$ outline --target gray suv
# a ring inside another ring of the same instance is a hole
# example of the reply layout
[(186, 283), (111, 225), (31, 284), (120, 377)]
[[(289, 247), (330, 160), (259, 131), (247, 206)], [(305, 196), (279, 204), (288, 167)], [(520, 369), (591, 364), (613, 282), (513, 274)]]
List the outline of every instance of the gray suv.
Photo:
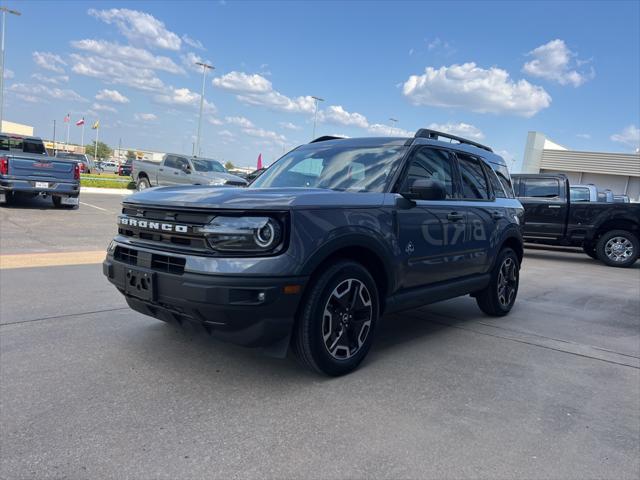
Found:
[(488, 147), (457, 137), (422, 128), (413, 138), (321, 138), (288, 152), (246, 188), (166, 187), (137, 193), (124, 200), (117, 235), (109, 246), (103, 272), (125, 297), (131, 309), (171, 323), (200, 330), (220, 339), (247, 346), (263, 348), (269, 354), (284, 357), (290, 346), (305, 365), (326, 375), (342, 375), (355, 369), (370, 350), (380, 315), (465, 295), (474, 296), (482, 312), (495, 316), (507, 315), (516, 300), (523, 249), (520, 227), (524, 210), (514, 195), (505, 162)]

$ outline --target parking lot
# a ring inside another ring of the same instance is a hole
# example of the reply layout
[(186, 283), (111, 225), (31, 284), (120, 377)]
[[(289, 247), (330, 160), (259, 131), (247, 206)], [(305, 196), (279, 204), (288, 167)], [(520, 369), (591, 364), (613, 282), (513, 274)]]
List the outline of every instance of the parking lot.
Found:
[(485, 478), (639, 478), (640, 462), (640, 262), (630, 269), (609, 268), (580, 253), (535, 249), (526, 250), (518, 302), (509, 317), (494, 319), (481, 314), (472, 298), (464, 297), (384, 318), (372, 351), (358, 372), (334, 380), (313, 375), (290, 359), (276, 360), (255, 352), (186, 333), (130, 310), (119, 293), (103, 278), (99, 258), (113, 234), (121, 196), (83, 193), (79, 210), (55, 210), (39, 198), (0, 210), (0, 245), (4, 269), (0, 270), (0, 426), (1, 459), (0, 478)]

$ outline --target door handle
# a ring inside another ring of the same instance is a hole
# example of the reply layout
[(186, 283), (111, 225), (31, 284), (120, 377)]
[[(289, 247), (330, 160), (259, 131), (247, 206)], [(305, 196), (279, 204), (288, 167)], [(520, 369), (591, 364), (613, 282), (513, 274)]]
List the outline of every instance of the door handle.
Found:
[(548, 208), (552, 208), (557, 209), (562, 207), (559, 205), (548, 205)]
[(491, 215), (494, 220), (498, 220), (504, 218), (504, 214), (502, 212), (498, 211), (493, 211)]
[(454, 222), (457, 221), (463, 220), (464, 216), (461, 214), (457, 212), (452, 212), (447, 215), (447, 219)]

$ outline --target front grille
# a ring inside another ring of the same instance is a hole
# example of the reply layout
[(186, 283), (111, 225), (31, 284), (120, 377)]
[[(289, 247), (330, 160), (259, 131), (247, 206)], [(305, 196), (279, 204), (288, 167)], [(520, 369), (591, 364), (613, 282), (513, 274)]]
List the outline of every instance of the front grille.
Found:
[(137, 255), (139, 251), (119, 246), (115, 248), (114, 257), (115, 259), (128, 264), (133, 265), (137, 265)]
[(153, 270), (157, 270), (162, 271), (168, 273), (176, 274), (180, 275), (184, 273), (184, 268), (186, 260), (183, 258), (174, 257), (156, 254), (152, 254), (151, 267)]

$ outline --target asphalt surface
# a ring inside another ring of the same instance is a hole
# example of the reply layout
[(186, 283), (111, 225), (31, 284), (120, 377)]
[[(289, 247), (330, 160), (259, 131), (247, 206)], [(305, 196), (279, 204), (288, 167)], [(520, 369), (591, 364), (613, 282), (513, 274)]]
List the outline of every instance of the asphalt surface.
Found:
[[(510, 316), (498, 320), (482, 315), (469, 296), (383, 319), (373, 350), (358, 371), (344, 378), (328, 379), (308, 373), (292, 359), (274, 360), (255, 352), (186, 333), (129, 310), (121, 297), (102, 276), (100, 264), (0, 270), (0, 477), (8, 479), (47, 478), (335, 478), (564, 478), (638, 479), (640, 475), (640, 262), (632, 269), (611, 269), (579, 253), (527, 250), (518, 301)], [(120, 197), (82, 194), (79, 210), (48, 210), (40, 199), (20, 208), (0, 208), (0, 255), (104, 249), (114, 231)]]

